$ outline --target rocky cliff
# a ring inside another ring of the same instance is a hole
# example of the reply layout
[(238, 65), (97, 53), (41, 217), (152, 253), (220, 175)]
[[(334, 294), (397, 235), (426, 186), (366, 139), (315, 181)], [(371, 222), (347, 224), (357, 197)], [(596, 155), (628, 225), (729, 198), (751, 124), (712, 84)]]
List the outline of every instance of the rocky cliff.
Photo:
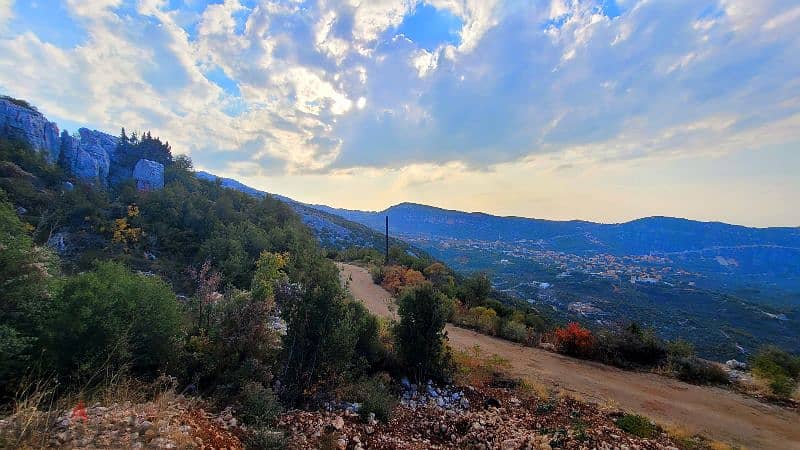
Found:
[[(7, 97), (0, 97), (0, 137), (24, 141), (28, 143), (35, 149), (44, 152), (49, 161), (57, 162), (71, 174), (82, 181), (105, 187), (133, 178), (140, 189), (149, 190), (162, 188), (164, 183), (164, 167), (161, 163), (130, 155), (119, 155), (119, 138), (100, 131), (81, 128), (72, 136), (65, 130), (60, 133), (57, 125), (49, 120), (34, 107), (23, 101)], [(132, 167), (124, 161), (137, 161)]]
[(6, 97), (0, 97), (0, 136), (24, 141), (29, 143), (35, 148), (45, 152), (50, 161), (54, 162), (58, 160), (60, 147), (59, 130), (56, 124), (47, 120), (43, 114), (25, 102)]

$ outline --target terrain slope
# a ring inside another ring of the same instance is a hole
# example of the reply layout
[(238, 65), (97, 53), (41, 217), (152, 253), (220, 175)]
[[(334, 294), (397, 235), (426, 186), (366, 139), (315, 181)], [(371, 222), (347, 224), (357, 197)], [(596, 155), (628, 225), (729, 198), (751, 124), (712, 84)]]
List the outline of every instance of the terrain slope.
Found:
[[(766, 404), (733, 392), (717, 388), (696, 386), (654, 374), (625, 371), (600, 364), (571, 358), (539, 349), (527, 347), (449, 325), (446, 330), (452, 347), (456, 349), (468, 349), (478, 344), (486, 354), (496, 354), (510, 361), (510, 375), (531, 379), (554, 385), (578, 397), (645, 415), (666, 426), (672, 426), (751, 449), (800, 449), (800, 414), (777, 406)], [(374, 283), (366, 269), (354, 265), (338, 264), (343, 282), (347, 282), (353, 296), (364, 303), (373, 314), (388, 318), (396, 318), (390, 293)]]

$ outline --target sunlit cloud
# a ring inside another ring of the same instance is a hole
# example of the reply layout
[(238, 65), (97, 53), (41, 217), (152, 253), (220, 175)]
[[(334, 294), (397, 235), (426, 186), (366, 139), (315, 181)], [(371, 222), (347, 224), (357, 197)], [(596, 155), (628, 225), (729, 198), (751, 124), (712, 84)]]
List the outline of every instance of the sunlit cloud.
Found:
[[(400, 191), (428, 198), (422, 189), (501, 174), (515, 168), (531, 173), (521, 191), (531, 190), (538, 174), (590, 169), (668, 160), (696, 164), (697, 158), (754, 157), (764, 150), (797, 146), (800, 108), (799, 9), (792, 0), (679, 0), (672, 2), (589, 0), (536, 0), (529, 2), (490, 0), (355, 0), (169, 2), (157, 0), (64, 0), (51, 8), (40, 2), (0, 1), (0, 91), (33, 102), (52, 119), (68, 127), (81, 124), (116, 134), (121, 127), (151, 131), (168, 139), (176, 152), (189, 154), (199, 166), (213, 172), (246, 177), (264, 189), (282, 192), (268, 180), (287, 174), (332, 183), (344, 176), (376, 180), (375, 200), (389, 202)], [(516, 194), (521, 215), (526, 206), (525, 195)], [(441, 203), (460, 194), (439, 192)], [(296, 194), (314, 196), (313, 192), (300, 189)]]

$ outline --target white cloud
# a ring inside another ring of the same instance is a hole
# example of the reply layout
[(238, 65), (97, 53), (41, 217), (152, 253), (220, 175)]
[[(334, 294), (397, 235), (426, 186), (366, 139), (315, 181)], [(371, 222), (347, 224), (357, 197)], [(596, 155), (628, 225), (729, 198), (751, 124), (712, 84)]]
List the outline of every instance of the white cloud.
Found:
[[(768, 0), (757, 5), (743, 0), (654, 2), (621, 1), (622, 15), (607, 18), (597, 0), (535, 0), (531, 2), (505, 2), (498, 0), (428, 0), (430, 5), (460, 18), (459, 42), (423, 49), (410, 39), (394, 38), (392, 32), (418, 6), (415, 0), (327, 0), (300, 4), (294, 0), (261, 2), (251, 8), (239, 0), (217, 2), (195, 12), (171, 10), (174, 1), (140, 0), (135, 13), (118, 11), (120, 0), (67, 0), (70, 18), (86, 30), (85, 43), (69, 48), (26, 31), (0, 40), (0, 89), (37, 104), (47, 114), (115, 132), (120, 127), (151, 129), (169, 139), (177, 151), (191, 153), (201, 164), (262, 171), (333, 172), (355, 167), (400, 170), (412, 185), (427, 171), (434, 177), (455, 169), (453, 160), (476, 170), (526, 158), (554, 157), (561, 163), (601, 163), (663, 156), (678, 157), (709, 151), (733, 152), (760, 148), (757, 137), (775, 145), (792, 140), (791, 126), (800, 107), (800, 62), (786, 56), (800, 52), (800, 44), (791, 32), (800, 15), (792, 1)], [(11, 13), (10, 1), (0, 0), (0, 25)], [(724, 122), (725, 128), (698, 125)]]
[(420, 49), (412, 56), (411, 63), (413, 67), (417, 70), (419, 77), (423, 78), (431, 72), (435, 70), (438, 66), (439, 52), (430, 52), (424, 49)]
[[(800, 6), (794, 8), (787, 11), (783, 12), (767, 21), (764, 25), (763, 28), (768, 31), (773, 30), (779, 28), (788, 26), (800, 20)], [(795, 27), (794, 31), (796, 31), (796, 23)]]
[(5, 25), (13, 16), (13, 8), (14, 0), (0, 0), (0, 30), (2, 30)]

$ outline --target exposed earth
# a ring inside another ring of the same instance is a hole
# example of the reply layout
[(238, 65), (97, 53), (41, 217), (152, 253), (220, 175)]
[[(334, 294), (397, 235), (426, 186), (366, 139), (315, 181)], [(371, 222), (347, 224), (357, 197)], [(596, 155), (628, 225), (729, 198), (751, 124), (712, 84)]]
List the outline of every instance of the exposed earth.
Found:
[[(597, 363), (575, 359), (536, 348), (527, 347), (453, 326), (449, 324), (446, 329), (453, 349), (465, 350), (479, 345), (484, 353), (497, 355), (509, 361), (509, 375), (556, 386), (572, 395), (582, 399), (644, 415), (667, 427), (679, 428), (693, 434), (697, 434), (751, 449), (800, 449), (800, 416), (798, 412), (762, 402), (728, 390), (692, 385), (655, 374), (625, 371)], [(396, 320), (391, 294), (373, 282), (367, 270), (355, 265), (339, 264), (341, 279), (347, 283), (353, 296), (364, 303), (373, 314)]]

